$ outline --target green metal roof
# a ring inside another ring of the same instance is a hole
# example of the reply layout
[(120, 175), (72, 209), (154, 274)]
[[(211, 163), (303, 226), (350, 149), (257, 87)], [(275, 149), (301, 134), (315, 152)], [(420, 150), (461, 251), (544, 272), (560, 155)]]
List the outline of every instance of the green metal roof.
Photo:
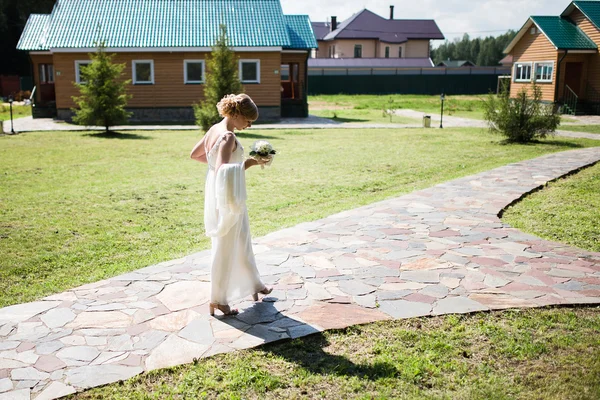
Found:
[(287, 48), (296, 49), (307, 49), (318, 48), (318, 46), (314, 32), (308, 15), (285, 15), (284, 17), (287, 27), (288, 33), (291, 43)]
[(596, 50), (597, 46), (583, 31), (568, 19), (556, 16), (532, 16), (531, 18), (534, 22), (557, 49), (566, 50)]
[(600, 1), (593, 0), (589, 1), (574, 1), (572, 4), (579, 8), (584, 15), (597, 27), (600, 29)]
[(31, 14), (27, 22), (17, 46), (18, 49), (23, 48), (34, 51), (37, 50), (47, 50), (46, 39), (47, 38), (48, 24), (50, 19), (50, 15), (44, 14)]
[(311, 48), (315, 39), (307, 16), (284, 16), (279, 0), (72, 0), (58, 0), (51, 14), (46, 16), (46, 30), (40, 27), (43, 18), (35, 14), (30, 17), (17, 47), (21, 50), (44, 50), (60, 48), (93, 48), (96, 41), (103, 40), (107, 47), (118, 48), (162, 47), (211, 47), (218, 36), (220, 23), (228, 27), (229, 44), (233, 47), (264, 47)]

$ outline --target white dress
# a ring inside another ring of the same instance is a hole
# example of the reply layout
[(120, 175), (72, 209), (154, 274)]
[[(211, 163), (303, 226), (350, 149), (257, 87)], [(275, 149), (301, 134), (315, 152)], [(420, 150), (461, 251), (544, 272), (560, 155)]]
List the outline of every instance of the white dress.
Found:
[(256, 293), (265, 288), (257, 269), (252, 247), (248, 215), (246, 205), (246, 190), (243, 146), (236, 140), (236, 148), (227, 164), (223, 164), (215, 174), (216, 160), (220, 145), (225, 135), (222, 135), (207, 153), (208, 169), (205, 190), (205, 213), (204, 218), (206, 234), (212, 238), (211, 271), (211, 295), (210, 302), (222, 305), (226, 305), (236, 300)]

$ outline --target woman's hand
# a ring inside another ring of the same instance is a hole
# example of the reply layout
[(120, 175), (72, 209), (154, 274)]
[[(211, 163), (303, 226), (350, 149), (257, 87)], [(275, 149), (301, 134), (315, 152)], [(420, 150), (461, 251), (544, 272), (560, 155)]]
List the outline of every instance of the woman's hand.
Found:
[(246, 170), (252, 166), (260, 165), (258, 164), (260, 163), (256, 160), (252, 158), (247, 158), (244, 163), (244, 166), (245, 170)]

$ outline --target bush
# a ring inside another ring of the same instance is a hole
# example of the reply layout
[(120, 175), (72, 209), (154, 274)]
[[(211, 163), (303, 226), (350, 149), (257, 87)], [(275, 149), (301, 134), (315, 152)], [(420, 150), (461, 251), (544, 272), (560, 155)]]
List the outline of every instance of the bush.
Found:
[(499, 95), (490, 94), (484, 102), (484, 108), (485, 118), (489, 125), (490, 131), (504, 135), (507, 142), (526, 143), (553, 134), (560, 123), (560, 116), (555, 105), (542, 103), (542, 93), (540, 87), (534, 84), (531, 90), (531, 97), (526, 87), (518, 92), (515, 98), (510, 98), (510, 93), (508, 89), (503, 89)]

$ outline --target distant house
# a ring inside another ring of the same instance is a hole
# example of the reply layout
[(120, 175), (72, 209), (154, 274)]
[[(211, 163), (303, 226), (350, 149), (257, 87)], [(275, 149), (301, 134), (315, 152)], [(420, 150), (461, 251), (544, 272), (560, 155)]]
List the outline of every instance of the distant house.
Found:
[(71, 98), (79, 92), (72, 82), (80, 82), (80, 69), (90, 62), (88, 53), (93, 52), (97, 41), (104, 40), (108, 53), (116, 53), (115, 62), (125, 63), (124, 78), (132, 81), (126, 90), (133, 96), (128, 106), (135, 120), (193, 120), (192, 104), (203, 99), (204, 86), (207, 70), (206, 62), (219, 33), (219, 25), (223, 23), (227, 26), (230, 45), (238, 59), (239, 75), (245, 91), (255, 100), (260, 109), (261, 119), (277, 119), (283, 116), (307, 116), (307, 60), (310, 50), (318, 47), (307, 15), (284, 15), (279, 0), (197, 0), (175, 1), (153, 0), (58, 0), (50, 15), (31, 14), (17, 47), (29, 53), (34, 73), (36, 109), (44, 110), (66, 120), (72, 116), (71, 107), (76, 106)]
[(512, 67), (513, 63), (513, 56), (511, 55), (507, 55), (499, 61), (499, 64), (506, 67)]
[(600, 104), (600, 55), (597, 50), (600, 43), (600, 1), (572, 1), (560, 16), (530, 16), (514, 39), (505, 49), (505, 53), (513, 57), (511, 95), (513, 96), (524, 87), (529, 88), (535, 82), (542, 90), (544, 100), (550, 102), (562, 102), (574, 100), (580, 104), (585, 102)]
[(445, 39), (434, 20), (407, 20), (395, 19), (393, 14), (394, 6), (390, 6), (390, 15), (388, 20), (366, 9), (360, 11), (338, 25), (336, 16), (331, 16), (331, 22), (313, 22), (312, 27), (318, 41), (318, 49), (309, 61), (309, 66), (317, 65), (324, 59), (337, 59), (341, 61), (329, 61), (329, 63), (346, 64), (348, 59), (363, 59), (361, 65), (369, 65), (370, 60), (389, 59), (388, 66), (399, 68), (404, 66), (433, 67), (430, 57), (430, 40)]
[(436, 66), (441, 67), (455, 68), (462, 67), (473, 67), (477, 66), (473, 63), (467, 60), (448, 60), (444, 61), (440, 61)]

